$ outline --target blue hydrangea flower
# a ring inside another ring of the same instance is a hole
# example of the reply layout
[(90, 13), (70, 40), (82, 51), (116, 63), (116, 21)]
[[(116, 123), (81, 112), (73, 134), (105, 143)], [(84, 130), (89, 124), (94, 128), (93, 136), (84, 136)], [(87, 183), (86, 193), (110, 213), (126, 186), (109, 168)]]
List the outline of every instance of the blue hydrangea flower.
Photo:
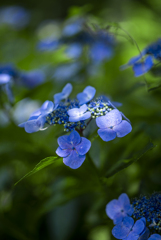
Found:
[(82, 68), (82, 64), (78, 62), (73, 62), (71, 63), (63, 64), (58, 66), (55, 70), (53, 76), (54, 79), (59, 82), (66, 81), (77, 78), (79, 72)]
[(28, 11), (22, 7), (18, 6), (8, 6), (10, 7), (5, 7), (0, 9), (0, 23), (6, 24), (11, 26), (17, 29), (21, 29), (25, 27), (29, 22), (30, 18), (30, 15)]
[(136, 221), (134, 225), (134, 219), (130, 217), (125, 217), (122, 222), (121, 222), (118, 224), (112, 229), (112, 233), (114, 237), (118, 239), (131, 240), (137, 240), (142, 234), (145, 231), (146, 227), (145, 221), (142, 219)]
[(94, 87), (88, 86), (82, 91), (84, 92), (77, 94), (77, 98), (79, 102), (80, 105), (82, 105), (86, 103), (87, 103), (92, 100), (95, 95), (96, 91), (96, 89)]
[(116, 138), (117, 137), (123, 137), (129, 133), (130, 133), (132, 129), (131, 125), (128, 121), (124, 120), (122, 120), (122, 114), (116, 109), (113, 110), (109, 112), (104, 116), (99, 117), (96, 119), (96, 123), (99, 128), (100, 128), (98, 131), (99, 136), (105, 141), (110, 141)]
[(115, 199), (109, 202), (106, 206), (106, 214), (107, 214), (109, 218), (113, 220), (114, 224), (117, 224), (122, 221), (124, 217), (129, 216), (131, 216), (134, 211), (134, 210), (130, 204), (130, 201), (127, 195), (127, 194), (124, 193), (119, 196), (118, 200)]
[(11, 78), (11, 76), (7, 74), (3, 73), (5, 74), (1, 73), (3, 74), (0, 74), (0, 85), (6, 84), (6, 83), (10, 82)]
[(51, 38), (47, 38), (45, 39), (40, 41), (37, 45), (37, 49), (41, 51), (53, 51), (57, 49), (60, 45), (60, 41), (59, 40), (54, 38), (54, 39), (50, 37)]
[(75, 58), (79, 58), (81, 55), (83, 50), (83, 46), (79, 43), (74, 43), (70, 44), (67, 48), (65, 52), (66, 53), (68, 57)]
[(75, 108), (68, 110), (69, 120), (71, 122), (77, 122), (83, 120), (85, 120), (91, 117), (91, 114), (92, 113), (88, 112), (87, 111), (88, 108), (86, 104), (83, 105), (79, 108)]
[(25, 72), (21, 73), (20, 77), (21, 81), (21, 83), (25, 86), (29, 88), (33, 88), (41, 84), (45, 81), (45, 75), (43, 71), (39, 70), (31, 70), (33, 71)]
[(143, 62), (137, 62), (133, 65), (132, 69), (133, 68), (134, 73), (135, 77), (136, 77), (140, 76), (149, 71), (152, 67), (154, 65), (152, 56), (147, 56), (144, 60)]
[(70, 37), (75, 35), (79, 33), (82, 29), (84, 21), (83, 19), (77, 19), (71, 18), (67, 23), (63, 30), (62, 34), (64, 35), (62, 36)]
[(150, 240), (161, 240), (161, 235), (157, 234), (153, 234), (147, 239)]
[(86, 157), (86, 155), (85, 155), (89, 150), (91, 146), (91, 142), (87, 139), (83, 137), (80, 137), (80, 136), (77, 131), (75, 131), (75, 130), (71, 132), (70, 135), (65, 135), (58, 138), (58, 142), (59, 146), (56, 151), (57, 155), (64, 158), (63, 159), (64, 164), (68, 166), (73, 169), (76, 169), (80, 167), (84, 161)]
[(39, 131), (44, 129), (44, 127), (46, 120), (47, 115), (49, 114), (56, 109), (57, 106), (54, 106), (53, 102), (49, 101), (45, 101), (43, 105), (36, 111), (32, 114), (31, 115), (29, 119), (25, 122), (18, 125), (20, 127), (24, 128), (27, 133), (31, 133)]
[(93, 44), (91, 44), (90, 51), (89, 49), (91, 59), (96, 63), (99, 63), (105, 60), (109, 60), (113, 55), (114, 54), (114, 50), (113, 48), (115, 44), (115, 40), (114, 37), (107, 32), (99, 31), (93, 42)]
[(58, 104), (61, 100), (66, 99), (67, 99), (70, 94), (72, 90), (72, 85), (69, 83), (67, 84), (66, 85), (63, 89), (61, 93), (58, 93), (54, 95), (54, 100), (55, 104)]

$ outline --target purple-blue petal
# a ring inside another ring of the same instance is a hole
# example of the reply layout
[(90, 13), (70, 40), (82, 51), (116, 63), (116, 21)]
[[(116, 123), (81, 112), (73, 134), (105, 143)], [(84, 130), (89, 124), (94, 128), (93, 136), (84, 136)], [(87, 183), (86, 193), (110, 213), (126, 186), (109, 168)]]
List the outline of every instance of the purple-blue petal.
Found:
[(139, 236), (140, 235), (136, 235), (132, 232), (130, 232), (128, 236), (125, 238), (123, 239), (126, 240), (138, 240)]
[(133, 69), (135, 76), (136, 77), (140, 76), (149, 71), (152, 67), (154, 65), (152, 56), (147, 56), (149, 57), (146, 57), (144, 62), (140, 62), (136, 63), (133, 65)]
[(125, 136), (129, 133), (131, 132), (132, 128), (131, 124), (125, 120), (124, 119), (121, 123), (113, 127), (113, 129), (116, 133), (118, 138), (119, 136), (120, 138)]
[(136, 221), (134, 225), (132, 230), (133, 234), (138, 235), (140, 235), (144, 230), (146, 226), (147, 225), (143, 222), (145, 221), (143, 221), (140, 219)]
[(57, 140), (58, 143), (61, 149), (71, 149), (72, 147), (71, 143), (68, 141), (68, 135), (62, 135), (64, 136), (60, 136)]
[(105, 129), (98, 129), (98, 135), (103, 139), (101, 140), (108, 142), (106, 141), (110, 141), (116, 138), (116, 133), (113, 129), (107, 128), (103, 128)]
[(79, 101), (80, 105), (81, 105), (88, 102), (93, 99), (94, 96), (96, 92), (96, 89), (95, 88), (91, 86), (87, 86), (83, 91), (82, 93), (77, 94), (77, 98)]
[(84, 161), (86, 156), (84, 155), (78, 155), (76, 151), (74, 150), (72, 150), (70, 154), (70, 155), (65, 158), (63, 158), (63, 160), (64, 164), (68, 166), (73, 169), (76, 169), (80, 167)]
[(70, 154), (71, 150), (69, 149), (61, 149), (59, 146), (56, 151), (56, 154), (61, 157), (63, 157), (63, 158), (68, 156)]
[(83, 137), (81, 137), (81, 141), (75, 148), (79, 155), (85, 155), (89, 150), (91, 146), (91, 142), (87, 139)]
[(53, 111), (54, 109), (54, 103), (52, 101), (48, 101), (48, 100), (44, 102), (40, 109), (41, 112), (44, 113), (49, 113)]
[(126, 237), (127, 237), (128, 233), (129, 235), (130, 230), (132, 227), (134, 223), (134, 222), (133, 218), (129, 217), (125, 217), (122, 222), (118, 224), (112, 229), (112, 233), (114, 237), (118, 239), (122, 239)]
[(83, 114), (79, 116), (80, 115), (69, 117), (69, 121), (72, 122), (76, 122), (85, 120), (91, 117), (91, 113), (89, 112), (87, 112)]
[(130, 201), (129, 198), (126, 193), (123, 193), (119, 196), (118, 201), (120, 202), (121, 206), (125, 207), (126, 205), (130, 205)]
[(150, 234), (150, 231), (147, 227), (143, 233), (142, 233), (138, 239), (139, 240), (148, 240), (148, 238)]
[(54, 103), (57, 104), (63, 99), (63, 93), (58, 93), (54, 95)]
[(33, 120), (27, 121), (24, 127), (26, 132), (29, 133), (31, 133), (36, 132), (40, 130), (40, 128), (42, 128), (41, 122), (36, 119), (37, 120)]
[(70, 143), (72, 146), (76, 146), (81, 142), (81, 138), (78, 132), (74, 130), (70, 133), (71, 134), (67, 136), (67, 140), (69, 144)]
[(68, 97), (72, 91), (73, 88), (72, 85), (73, 84), (67, 83), (65, 87), (64, 87), (62, 91), (64, 98), (63, 96), (64, 99)]
[(106, 205), (106, 214), (107, 214), (109, 218), (113, 220), (115, 215), (119, 212), (121, 211), (121, 207), (118, 200), (115, 199), (111, 201)]
[(111, 111), (106, 114), (105, 116), (99, 117), (96, 119), (96, 123), (99, 128), (107, 128), (114, 127), (114, 126), (119, 124), (122, 120), (122, 116), (119, 110), (115, 109)]
[(161, 235), (157, 234), (153, 234), (147, 239), (150, 240), (161, 240)]

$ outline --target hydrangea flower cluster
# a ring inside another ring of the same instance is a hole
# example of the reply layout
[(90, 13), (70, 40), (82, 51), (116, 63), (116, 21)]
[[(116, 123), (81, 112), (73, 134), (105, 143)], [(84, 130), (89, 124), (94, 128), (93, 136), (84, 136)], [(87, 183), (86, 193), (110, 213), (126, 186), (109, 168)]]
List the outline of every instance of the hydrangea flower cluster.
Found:
[[(96, 119), (96, 123), (99, 128), (98, 134), (104, 141), (108, 141), (112, 140), (117, 137), (123, 137), (133, 130), (129, 121), (108, 99), (103, 96), (94, 99), (96, 89), (91, 86), (87, 86), (82, 92), (77, 94), (77, 98), (73, 99), (70, 99), (69, 96), (72, 90), (72, 85), (68, 82), (61, 92), (54, 95), (54, 102), (46, 100), (43, 105), (36, 111), (32, 114), (26, 122), (19, 124), (19, 127), (23, 127), (27, 133), (31, 133), (43, 130), (52, 125), (63, 125), (64, 131), (71, 132), (70, 135), (58, 138), (59, 147), (56, 152), (59, 156), (64, 158), (64, 163), (72, 168), (76, 168), (80, 166), (84, 161), (86, 152), (89, 150), (91, 144), (89, 140), (80, 137), (78, 133), (83, 134), (83, 131), (92, 119)], [(74, 161), (79, 157), (79, 163)], [(65, 145), (65, 141), (69, 143)], [(123, 117), (127, 120), (122, 120)], [(76, 154), (79, 155), (76, 158)]]
[(140, 76), (147, 72), (152, 68), (154, 64), (153, 60), (157, 60), (160, 61), (161, 59), (161, 39), (157, 39), (159, 40), (155, 42), (146, 47), (140, 54), (139, 56), (134, 57), (129, 60), (129, 62), (121, 67), (123, 69), (129, 66), (132, 66), (134, 73), (136, 77)]
[(68, 20), (64, 27), (63, 26), (61, 37), (52, 39), (51, 37), (43, 40), (38, 43), (38, 49), (42, 51), (53, 51), (59, 47), (65, 44), (67, 47), (65, 51), (67, 55), (68, 56), (72, 58), (78, 58), (82, 55), (84, 47), (84, 46), (88, 46), (89, 50), (89, 56), (91, 60), (95, 63), (99, 63), (105, 60), (108, 60), (113, 56), (114, 52), (114, 47), (116, 43), (114, 37), (108, 32), (104, 30), (99, 30), (96, 32), (92, 31), (90, 28), (85, 25), (85, 20), (81, 19), (70, 18), (72, 19)]
[(15, 85), (23, 86), (31, 89), (43, 83), (45, 79), (45, 74), (40, 70), (34, 70), (26, 72), (24, 71), (19, 71), (14, 67), (11, 65), (1, 65), (0, 68), (0, 86), (6, 93), (10, 102), (13, 103), (14, 101), (14, 97), (12, 91), (12, 86), (15, 82), (17, 84)]
[[(109, 202), (106, 206), (106, 213), (110, 219), (112, 219), (114, 224), (115, 224), (114, 228), (112, 230), (112, 234), (116, 239), (137, 240), (137, 239), (142, 240), (161, 240), (161, 235), (158, 234), (159, 226), (157, 229), (157, 223), (155, 226), (155, 221), (159, 220), (158, 219), (160, 208), (160, 206), (158, 210), (160, 195), (161, 194), (154, 194), (149, 198), (145, 202), (146, 197), (142, 197), (139, 201), (136, 198), (131, 205), (130, 201), (127, 195), (127, 194), (124, 193), (119, 196), (118, 200), (116, 199), (113, 200)], [(136, 222), (134, 222), (134, 218), (137, 218)], [(149, 237), (150, 233), (152, 233), (153, 234)], [(148, 224), (152, 222), (153, 220), (153, 224)]]

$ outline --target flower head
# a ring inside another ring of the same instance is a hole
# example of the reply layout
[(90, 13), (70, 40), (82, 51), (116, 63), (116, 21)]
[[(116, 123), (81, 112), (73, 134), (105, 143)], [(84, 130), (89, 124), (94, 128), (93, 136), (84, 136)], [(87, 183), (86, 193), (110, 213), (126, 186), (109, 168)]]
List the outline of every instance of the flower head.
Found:
[(127, 194), (124, 193), (119, 196), (118, 200), (115, 199), (109, 202), (106, 206), (106, 213), (110, 219), (111, 218), (114, 222), (114, 224), (117, 224), (122, 221), (124, 217), (129, 216), (131, 216), (134, 210), (131, 206), (130, 203), (130, 201), (127, 195)]
[(88, 86), (82, 91), (84, 92), (77, 94), (77, 98), (79, 102), (80, 105), (82, 105), (89, 102), (91, 100), (92, 100), (96, 92), (96, 89), (94, 87)]
[(80, 167), (84, 161), (86, 156), (85, 154), (88, 152), (91, 146), (91, 142), (87, 139), (83, 137), (80, 137), (80, 136), (77, 131), (75, 131), (75, 130), (71, 132), (70, 135), (65, 135), (58, 138), (58, 142), (59, 146), (56, 151), (57, 155), (64, 158), (63, 159), (64, 164), (68, 166), (73, 169), (76, 169)]
[(58, 104), (61, 100), (66, 99), (67, 99), (70, 94), (72, 90), (72, 85), (69, 83), (67, 84), (66, 85), (63, 89), (61, 93), (58, 93), (54, 95), (54, 100), (55, 104)]
[(137, 220), (134, 225), (134, 221), (133, 218), (129, 217), (125, 217), (122, 222), (121, 222), (115, 226), (112, 230), (112, 233), (114, 237), (118, 239), (131, 240), (137, 240), (142, 234), (145, 230), (146, 228), (146, 224), (144, 219)]
[(129, 133), (132, 129), (131, 125), (128, 121), (124, 120), (122, 120), (122, 114), (116, 109), (113, 110), (109, 112), (104, 116), (99, 117), (96, 119), (96, 123), (99, 128), (100, 128), (98, 131), (99, 136), (105, 141), (110, 141), (116, 138), (117, 137), (123, 137)]

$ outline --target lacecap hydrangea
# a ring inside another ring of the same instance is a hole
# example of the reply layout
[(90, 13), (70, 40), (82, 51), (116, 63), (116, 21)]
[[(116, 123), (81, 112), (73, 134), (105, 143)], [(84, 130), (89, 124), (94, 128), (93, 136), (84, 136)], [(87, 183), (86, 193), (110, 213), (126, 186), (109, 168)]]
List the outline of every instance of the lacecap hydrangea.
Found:
[(161, 235), (159, 235), (161, 228), (161, 219), (160, 221), (161, 213), (161, 209), (160, 205), (161, 193), (155, 193), (148, 197), (143, 196), (138, 199), (134, 199), (131, 205), (129, 198), (126, 193), (122, 193), (118, 199), (111, 200), (106, 206), (106, 213), (110, 219), (112, 219), (115, 225), (112, 230), (112, 234), (116, 239), (137, 240), (137, 239), (142, 240), (161, 240)]
[(68, 82), (61, 92), (54, 95), (54, 101), (45, 101), (39, 109), (32, 113), (27, 121), (20, 124), (19, 123), (19, 127), (23, 127), (27, 133), (31, 133), (36, 132), (40, 130), (44, 130), (50, 126), (62, 125), (65, 132), (69, 132), (71, 134), (58, 137), (58, 142), (59, 146), (55, 153), (61, 157), (63, 157), (63, 162), (68, 166), (75, 169), (81, 166), (85, 159), (85, 155), (89, 150), (91, 146), (91, 142), (83, 136), (83, 132), (88, 125), (90, 124), (92, 119), (96, 119), (96, 123), (99, 128), (98, 130), (98, 134), (105, 142), (110, 141), (117, 137), (123, 137), (131, 132), (132, 128), (129, 120), (110, 102), (108, 98), (101, 96), (95, 99), (96, 89), (91, 86), (87, 86), (82, 92), (77, 94), (77, 98), (73, 99), (70, 99), (69, 96), (72, 90), (72, 85)]

